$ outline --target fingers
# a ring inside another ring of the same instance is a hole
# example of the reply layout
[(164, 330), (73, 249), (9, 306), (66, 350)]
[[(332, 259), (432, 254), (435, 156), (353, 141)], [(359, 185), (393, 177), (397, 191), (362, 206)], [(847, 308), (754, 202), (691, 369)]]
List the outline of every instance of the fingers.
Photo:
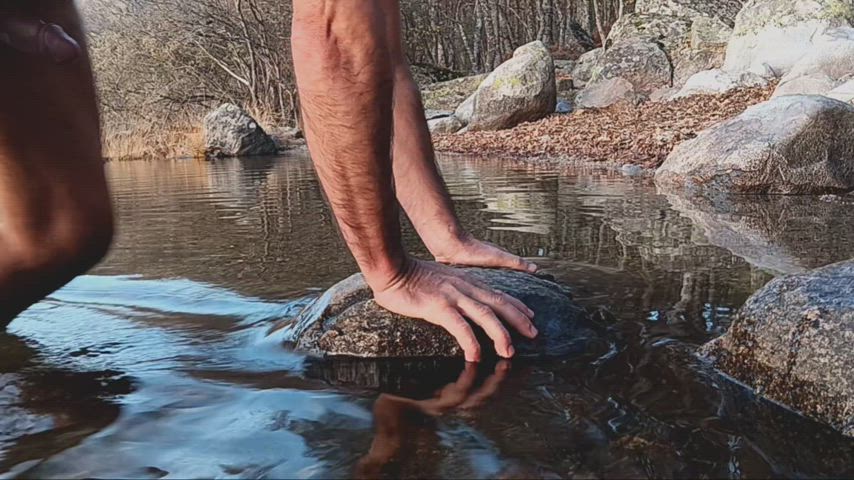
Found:
[(24, 53), (48, 57), (57, 63), (64, 63), (80, 57), (82, 49), (79, 43), (75, 40), (59, 25), (46, 23), (38, 19), (8, 14), (0, 13), (0, 44), (4, 45)]
[(467, 400), (458, 407), (461, 409), (469, 409), (479, 407), (488, 399), (495, 395), (499, 388), (506, 378), (510, 370), (511, 363), (506, 360), (501, 360), (496, 364), (494, 374), (487, 378), (481, 387), (476, 392), (469, 396)]
[(512, 358), (515, 353), (510, 335), (491, 307), (466, 296), (462, 296), (458, 301), (458, 305), (460, 309), (468, 318), (481, 327), (484, 331), (494, 342), (495, 349), (499, 356), (506, 358)]
[(538, 331), (531, 321), (535, 313), (520, 301), (505, 293), (493, 290), (487, 286), (478, 283), (473, 286), (474, 288), (462, 286), (463, 293), (471, 297), (478, 302), (486, 305), (510, 326), (524, 336), (533, 339), (538, 335)]
[(437, 404), (442, 411), (446, 411), (457, 407), (462, 404), (467, 400), (476, 380), (477, 374), (477, 366), (473, 363), (466, 363), (465, 367), (463, 371), (456, 382), (448, 385), (442, 389), (437, 400)]
[(462, 316), (459, 312), (453, 309), (448, 309), (444, 314), (442, 321), (437, 323), (448, 331), (456, 340), (464, 352), (466, 361), (475, 363), (480, 361), (481, 357), (481, 350), (480, 345), (471, 327)]

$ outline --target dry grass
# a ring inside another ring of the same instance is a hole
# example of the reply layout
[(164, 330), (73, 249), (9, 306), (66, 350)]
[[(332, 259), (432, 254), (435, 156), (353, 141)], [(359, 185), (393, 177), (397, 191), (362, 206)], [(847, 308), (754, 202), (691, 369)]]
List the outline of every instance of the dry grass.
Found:
[(187, 127), (158, 127), (150, 126), (131, 128), (117, 129), (107, 126), (103, 135), (103, 142), (104, 156), (111, 161), (136, 159), (204, 157), (204, 134), (201, 126)]

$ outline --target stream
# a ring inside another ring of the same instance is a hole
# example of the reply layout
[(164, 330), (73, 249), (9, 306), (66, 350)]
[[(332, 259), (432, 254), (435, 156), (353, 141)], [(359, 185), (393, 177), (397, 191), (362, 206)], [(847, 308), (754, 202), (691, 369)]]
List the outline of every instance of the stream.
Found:
[[(618, 172), (488, 158), (446, 156), (440, 162), (463, 223), (477, 236), (535, 260), (543, 270), (574, 290), (577, 299), (609, 334), (610, 350), (605, 354), (464, 368), (462, 362), (430, 362), (400, 370), (393, 362), (330, 362), (289, 351), (265, 336), (271, 325), (294, 315), (325, 289), (356, 271), (327, 207), (308, 158), (298, 153), (283, 157), (215, 161), (163, 160), (108, 163), (119, 224), (118, 239), (107, 261), (20, 316), (0, 338), (0, 478), (352, 478), (656, 478), (829, 477), (854, 476), (854, 441), (778, 405), (759, 399), (743, 386), (704, 367), (692, 351), (726, 331), (736, 311), (751, 294), (775, 277), (854, 257), (854, 206), (807, 198), (739, 198), (715, 203), (659, 195), (649, 178), (628, 178)], [(466, 398), (436, 413), (423, 406), (449, 392)], [(423, 256), (426, 251), (408, 226), (404, 238), (411, 251)]]

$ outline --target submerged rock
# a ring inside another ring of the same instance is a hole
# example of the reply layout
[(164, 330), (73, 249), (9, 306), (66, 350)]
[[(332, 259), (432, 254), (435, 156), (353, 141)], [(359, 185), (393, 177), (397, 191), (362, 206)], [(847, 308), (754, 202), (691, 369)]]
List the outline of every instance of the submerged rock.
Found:
[(755, 388), (759, 393), (829, 425), (848, 436), (854, 436), (854, 351), (851, 347), (854, 342), (854, 262), (846, 261), (803, 274), (778, 278), (754, 295), (739, 312), (729, 332), (717, 340), (703, 347), (702, 352), (713, 358), (716, 366), (726, 373)]
[(229, 157), (263, 155), (275, 155), (278, 151), (276, 143), (250, 115), (239, 107), (233, 104), (224, 104), (205, 117), (204, 124), (206, 155), (213, 157)]
[[(272, 331), (283, 330), (285, 341), (299, 350), (322, 355), (369, 358), (399, 358), (462, 357), (462, 351), (453, 337), (440, 327), (421, 321), (394, 314), (377, 305), (361, 274), (357, 274), (334, 286), (301, 313), (296, 320), (277, 327)], [(525, 339), (511, 331), (517, 356), (557, 356), (583, 352), (600, 339), (590, 326), (585, 310), (574, 303), (568, 290), (546, 279), (519, 272), (471, 268), (465, 270), (472, 276), (496, 289), (512, 295), (525, 303), (536, 313), (534, 322), (540, 334), (536, 340)], [(491, 340), (481, 337), (485, 352), (493, 351)]]
[(674, 150), (656, 173), (656, 184), (665, 189), (752, 194), (807, 194), (844, 193), (854, 189), (854, 106), (822, 96), (794, 96), (780, 97), (750, 108), (742, 114), (702, 132), (694, 139), (683, 143)]
[(557, 96), (554, 62), (548, 49), (542, 42), (536, 41), (518, 48), (511, 59), (502, 64), (481, 83), (476, 92), (457, 109), (456, 117), (466, 125), (468, 131), (497, 130), (511, 128), (521, 123), (539, 120), (554, 112)]

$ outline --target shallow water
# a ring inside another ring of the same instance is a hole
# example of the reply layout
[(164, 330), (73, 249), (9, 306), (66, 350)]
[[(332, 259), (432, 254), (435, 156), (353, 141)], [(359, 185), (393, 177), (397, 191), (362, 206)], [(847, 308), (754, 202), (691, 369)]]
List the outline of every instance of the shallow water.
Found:
[[(273, 322), (293, 315), (322, 290), (356, 270), (337, 234), (308, 160), (297, 156), (275, 159), (111, 163), (108, 167), (121, 226), (116, 248), (104, 264), (21, 316), (0, 339), (0, 468), (0, 477), (171, 478), (204, 477), (332, 478), (358, 476), (473, 478), (805, 477), (854, 476), (854, 442), (778, 406), (753, 398), (747, 390), (708, 370), (692, 356), (693, 348), (726, 331), (734, 310), (772, 277), (854, 257), (854, 207), (806, 199), (753, 199), (712, 205), (659, 196), (648, 180), (625, 178), (615, 173), (530, 166), (496, 159), (446, 158), (441, 163), (464, 223), (477, 235), (536, 260), (560, 281), (572, 287), (609, 338), (610, 350), (575, 358), (464, 369), (460, 362), (413, 363), (325, 362), (287, 351), (264, 335)], [(424, 252), (409, 229), (406, 240), (414, 251)]]

